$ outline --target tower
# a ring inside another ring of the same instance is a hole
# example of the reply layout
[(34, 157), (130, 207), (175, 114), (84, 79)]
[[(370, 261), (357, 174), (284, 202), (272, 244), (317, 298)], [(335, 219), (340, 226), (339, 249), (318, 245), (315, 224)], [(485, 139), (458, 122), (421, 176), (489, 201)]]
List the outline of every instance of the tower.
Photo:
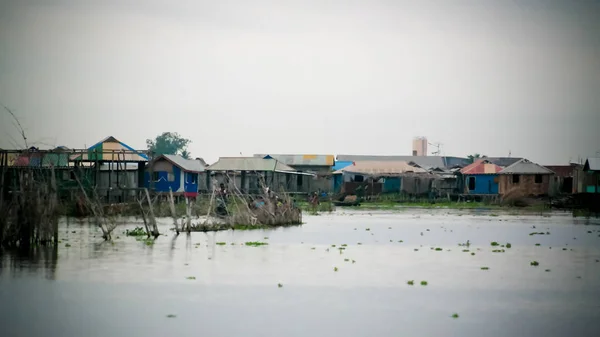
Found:
[(413, 148), (412, 155), (415, 156), (427, 156), (427, 147), (428, 143), (426, 137), (415, 137), (413, 140)]

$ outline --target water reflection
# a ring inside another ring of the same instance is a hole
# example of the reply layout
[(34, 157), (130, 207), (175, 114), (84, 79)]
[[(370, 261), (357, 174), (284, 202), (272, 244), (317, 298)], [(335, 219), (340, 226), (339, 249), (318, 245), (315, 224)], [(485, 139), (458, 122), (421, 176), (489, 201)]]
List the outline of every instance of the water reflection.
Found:
[(19, 249), (0, 249), (0, 278), (13, 277), (19, 278), (28, 276), (43, 275), (47, 280), (55, 280), (58, 261), (58, 246), (35, 246), (27, 250)]
[[(168, 229), (173, 225), (168, 219), (158, 224), (162, 235), (150, 244), (124, 235), (124, 231), (141, 225), (133, 220), (115, 232), (113, 242), (103, 242), (97, 228), (87, 222), (61, 223), (59, 247), (38, 247), (30, 252), (3, 251), (0, 260), (0, 303), (16, 303), (14, 308), (0, 306), (0, 316), (6, 319), (7, 336), (162, 336), (166, 335), (255, 336), (432, 336), (437, 335), (488, 336), (594, 336), (600, 329), (600, 261), (600, 219), (573, 218), (569, 213), (555, 213), (551, 217), (527, 214), (509, 215), (443, 210), (396, 212), (348, 211), (306, 217), (304, 226), (269, 230), (176, 234)], [(504, 253), (492, 253), (491, 241), (512, 244)], [(255, 247), (244, 246), (247, 241), (269, 242), (267, 246)], [(457, 245), (470, 240), (469, 253)], [(449, 316), (455, 311), (461, 318), (453, 321)], [(419, 286), (421, 279), (430, 282), (427, 287)], [(538, 268), (529, 265), (533, 260), (541, 262)], [(415, 286), (409, 287), (405, 281), (415, 279)], [(177, 314), (173, 320), (165, 317), (169, 314)], [(535, 231), (545, 235), (529, 235)]]

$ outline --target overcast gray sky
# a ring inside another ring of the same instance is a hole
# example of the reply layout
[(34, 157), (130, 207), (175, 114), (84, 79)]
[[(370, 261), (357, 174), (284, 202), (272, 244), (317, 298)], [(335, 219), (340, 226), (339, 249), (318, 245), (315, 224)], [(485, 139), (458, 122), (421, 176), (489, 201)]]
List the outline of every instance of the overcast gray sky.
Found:
[[(60, 145), (81, 149), (111, 135), (136, 148), (145, 148), (145, 140), (165, 131), (177, 132), (193, 141), (190, 147), (193, 156), (201, 156), (211, 162), (222, 156), (259, 153), (410, 154), (413, 136), (427, 136), (431, 142), (442, 142), (445, 155), (465, 156), (474, 152), (495, 156), (522, 156), (544, 164), (561, 164), (600, 152), (600, 1), (496, 1), (446, 1), (222, 0), (108, 0), (102, 1), (0, 0), (0, 102), (16, 111), (31, 140), (43, 146)], [(0, 112), (0, 147), (13, 147), (19, 136), (8, 115)]]

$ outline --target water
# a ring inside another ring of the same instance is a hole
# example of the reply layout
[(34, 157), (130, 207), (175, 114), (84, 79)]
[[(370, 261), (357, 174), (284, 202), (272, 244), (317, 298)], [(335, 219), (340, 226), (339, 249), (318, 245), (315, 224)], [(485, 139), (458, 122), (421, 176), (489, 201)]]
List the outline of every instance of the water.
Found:
[[(2, 318), (2, 336), (239, 336), (600, 336), (600, 233), (600, 220), (574, 218), (558, 213), (545, 217), (533, 215), (497, 216), (484, 212), (432, 211), (405, 210), (401, 212), (341, 212), (317, 216), (305, 216), (304, 226), (272, 230), (182, 234), (177, 237), (169, 230), (169, 220), (165, 219), (159, 228), (166, 234), (150, 246), (122, 234), (125, 229), (141, 225), (133, 222), (116, 230), (114, 244), (102, 242), (101, 233), (88, 223), (62, 223), (60, 230), (61, 243), (57, 250), (39, 250), (28, 256), (4, 251), (0, 259), (0, 314)], [(513, 244), (505, 253), (492, 253), (491, 241)], [(247, 241), (269, 242), (268, 246), (254, 247), (242, 245)], [(468, 253), (457, 244), (471, 242)], [(532, 232), (551, 232), (547, 235), (528, 235)], [(541, 262), (539, 267), (529, 266), (533, 260)], [(415, 280), (415, 286), (407, 286), (407, 280)], [(428, 286), (420, 286), (420, 280), (428, 280)], [(347, 245), (341, 253), (337, 248), (343, 244)], [(450, 318), (453, 313), (459, 313), (459, 319)]]

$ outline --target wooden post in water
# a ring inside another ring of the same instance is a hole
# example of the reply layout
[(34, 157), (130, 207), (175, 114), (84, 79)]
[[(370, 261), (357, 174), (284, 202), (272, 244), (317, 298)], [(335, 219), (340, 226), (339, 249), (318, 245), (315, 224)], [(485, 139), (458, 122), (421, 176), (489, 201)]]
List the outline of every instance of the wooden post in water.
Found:
[(187, 233), (190, 233), (191, 231), (191, 227), (192, 203), (189, 198), (185, 197), (186, 203), (186, 221)]
[(54, 166), (55, 165), (51, 165), (51, 179), (50, 184), (51, 182), (50, 195), (50, 203), (49, 207), (51, 214), (50, 222), (51, 222), (53, 234), (53, 241), (55, 245), (58, 244), (58, 220), (55, 215), (55, 209), (58, 203), (57, 197), (58, 191), (57, 189), (56, 176), (55, 177), (56, 172)]
[(158, 237), (159, 236), (159, 232), (157, 226), (155, 217), (153, 209), (152, 201), (149, 194), (148, 189), (145, 188), (145, 194), (148, 201), (150, 222), (152, 224), (153, 228), (153, 233), (154, 237)]
[(173, 189), (169, 188), (170, 208), (172, 214), (174, 226), (175, 226), (176, 233), (179, 234), (180, 233), (179, 228), (177, 221), (177, 217), (176, 212), (174, 200), (172, 190)]

